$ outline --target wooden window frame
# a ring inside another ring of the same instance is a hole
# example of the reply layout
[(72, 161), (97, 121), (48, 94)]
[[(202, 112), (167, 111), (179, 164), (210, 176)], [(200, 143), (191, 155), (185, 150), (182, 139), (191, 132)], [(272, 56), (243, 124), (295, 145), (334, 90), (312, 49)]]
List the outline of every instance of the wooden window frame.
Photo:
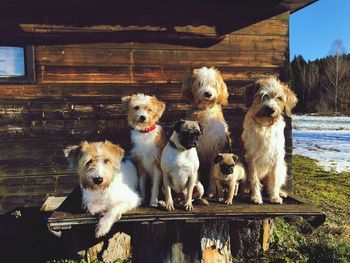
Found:
[(20, 46), (13, 45), (13, 47), (23, 47), (24, 49), (24, 53), (25, 75), (23, 76), (2, 77), (0, 79), (0, 84), (32, 84), (36, 82), (35, 67), (34, 46), (32, 45)]

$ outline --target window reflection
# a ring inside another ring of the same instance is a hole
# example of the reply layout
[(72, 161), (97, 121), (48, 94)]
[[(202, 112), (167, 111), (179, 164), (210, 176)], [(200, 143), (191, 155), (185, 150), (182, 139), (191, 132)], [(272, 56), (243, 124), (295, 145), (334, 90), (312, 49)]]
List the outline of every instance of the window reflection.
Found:
[(13, 77), (24, 76), (25, 74), (25, 65), (24, 48), (20, 47), (10, 47), (0, 46), (0, 77)]

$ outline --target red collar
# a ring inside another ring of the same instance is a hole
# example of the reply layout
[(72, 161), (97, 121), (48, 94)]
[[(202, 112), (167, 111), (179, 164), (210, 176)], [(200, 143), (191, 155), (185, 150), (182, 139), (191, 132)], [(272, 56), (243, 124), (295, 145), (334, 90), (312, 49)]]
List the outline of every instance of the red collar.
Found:
[(144, 130), (140, 130), (141, 133), (147, 133), (156, 129), (156, 124), (153, 124), (153, 125), (149, 127)]

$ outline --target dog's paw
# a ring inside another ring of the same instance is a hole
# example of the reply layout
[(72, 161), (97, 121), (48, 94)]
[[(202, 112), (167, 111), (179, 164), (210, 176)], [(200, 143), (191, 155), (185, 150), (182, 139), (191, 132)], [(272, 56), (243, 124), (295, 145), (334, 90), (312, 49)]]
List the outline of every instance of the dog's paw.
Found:
[(154, 202), (150, 203), (150, 207), (158, 207), (159, 206), (159, 202), (157, 201), (158, 202)]
[(95, 232), (95, 236), (96, 238), (100, 238), (106, 235), (109, 231), (111, 227), (112, 226), (105, 225), (100, 222), (99, 223), (96, 227)]
[(227, 199), (226, 201), (225, 199), (225, 204), (230, 205), (232, 205), (233, 201), (232, 199)]
[(256, 204), (262, 204), (263, 202), (262, 197), (260, 196), (252, 196), (251, 199), (252, 202)]
[(281, 197), (277, 196), (273, 197), (270, 197), (269, 201), (272, 203), (277, 204), (282, 204), (283, 203), (283, 199)]
[(156, 199), (152, 200), (154, 199), (150, 200), (150, 207), (158, 207), (159, 205), (158, 199)]
[(95, 204), (89, 204), (87, 207), (88, 212), (93, 215), (95, 215), (99, 213), (101, 209), (99, 208), (101, 207)]
[(165, 206), (168, 211), (173, 211), (175, 209), (174, 206), (174, 202), (173, 201), (169, 201), (167, 202), (166, 202)]
[(158, 207), (159, 206), (163, 208), (166, 208), (166, 202), (162, 200), (161, 199), (158, 203)]
[(287, 198), (288, 197), (288, 193), (286, 191), (282, 190), (280, 190), (279, 195), (281, 198)]
[(215, 193), (213, 193), (209, 192), (208, 195), (209, 198), (214, 198), (215, 197)]
[(201, 199), (197, 199), (197, 203), (200, 205), (209, 205), (209, 203), (206, 199), (200, 198)]
[(188, 202), (190, 203), (186, 203), (184, 206), (186, 211), (190, 211), (194, 209), (193, 208), (192, 202)]

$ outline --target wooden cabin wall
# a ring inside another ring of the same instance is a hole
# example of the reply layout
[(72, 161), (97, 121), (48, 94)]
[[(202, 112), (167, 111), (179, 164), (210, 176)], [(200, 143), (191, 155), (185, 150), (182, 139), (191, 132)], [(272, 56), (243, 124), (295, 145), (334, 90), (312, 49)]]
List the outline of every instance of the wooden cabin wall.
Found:
[[(190, 34), (198, 34), (214, 38), (214, 43), (204, 47), (187, 45), (170, 41), (162, 41), (164, 35), (151, 27), (147, 28), (148, 33), (137, 32), (140, 41), (125, 42), (121, 39), (106, 38), (103, 42), (93, 42), (91, 38), (99, 39), (99, 27), (88, 29), (42, 25), (23, 25), (18, 34), (13, 33), (13, 40), (36, 36), (35, 47), (35, 60), (37, 80), (35, 84), (0, 84), (0, 213), (21, 206), (40, 206), (48, 195), (66, 195), (77, 185), (78, 179), (74, 171), (69, 170), (62, 151), (66, 145), (73, 144), (85, 139), (94, 141), (108, 139), (129, 149), (129, 132), (120, 97), (138, 92), (156, 95), (168, 105), (160, 122), (167, 127), (184, 115), (189, 106), (181, 95), (181, 83), (193, 68), (204, 66), (215, 66), (221, 71), (230, 93), (229, 104), (224, 110), (225, 117), (232, 132), (235, 150), (239, 152), (243, 118), (246, 111), (244, 92), (246, 87), (258, 78), (271, 74), (278, 74), (283, 81), (288, 81), (289, 49), (289, 10), (220, 35), (218, 42), (218, 33), (213, 26), (194, 25), (176, 27), (175, 31)], [(287, 130), (287, 159), (290, 160), (291, 147), (290, 126)], [(132, 27), (113, 26), (112, 30), (129, 31), (134, 32)], [(0, 35), (13, 30), (11, 26), (2, 25)], [(73, 34), (71, 44), (69, 32), (86, 32), (77, 36)], [(41, 33), (49, 33), (43, 38)], [(90, 41), (85, 41), (84, 36)]]

